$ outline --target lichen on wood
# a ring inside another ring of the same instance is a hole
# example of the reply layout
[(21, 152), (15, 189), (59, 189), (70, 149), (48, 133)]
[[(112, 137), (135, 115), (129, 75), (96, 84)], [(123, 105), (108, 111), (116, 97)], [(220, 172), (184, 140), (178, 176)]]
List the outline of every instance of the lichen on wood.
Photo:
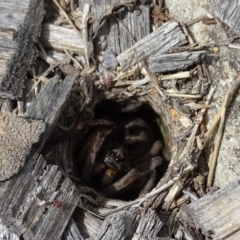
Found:
[(0, 27), (1, 31), (0, 40), (1, 61), (0, 68), (0, 97), (15, 99), (22, 96), (23, 90), (27, 72), (36, 59), (37, 55), (37, 51), (35, 46), (41, 31), (41, 23), (44, 14), (43, 7), (43, 1), (36, 0), (18, 1), (17, 0), (10, 3), (3, 1), (0, 2), (1, 10), (1, 20)]

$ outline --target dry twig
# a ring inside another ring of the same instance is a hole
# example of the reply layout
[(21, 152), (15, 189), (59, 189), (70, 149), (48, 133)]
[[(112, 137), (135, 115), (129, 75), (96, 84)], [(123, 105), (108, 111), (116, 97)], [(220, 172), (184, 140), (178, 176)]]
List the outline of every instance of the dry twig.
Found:
[[(196, 119), (197, 121), (197, 122), (194, 127), (192, 131), (191, 135), (186, 146), (182, 152), (179, 158), (182, 159), (187, 153), (188, 155), (188, 152), (191, 146), (193, 146), (193, 145), (197, 131), (198, 131), (200, 123), (202, 122), (203, 117), (206, 110), (207, 109), (202, 109), (198, 114)], [(207, 97), (205, 104), (209, 104), (212, 98), (214, 90), (214, 88), (211, 88)]]
[(226, 94), (224, 102), (223, 102), (222, 106), (215, 117), (206, 135), (206, 140), (205, 138), (204, 146), (206, 145), (218, 123), (220, 120), (220, 123), (216, 138), (216, 142), (212, 158), (210, 164), (209, 174), (208, 177), (207, 182), (207, 186), (210, 187), (211, 186), (213, 182), (214, 174), (217, 162), (217, 159), (220, 147), (222, 137), (223, 133), (223, 128), (224, 126), (226, 109), (227, 109), (231, 101), (233, 96), (238, 88), (240, 84), (240, 75), (235, 82), (232, 85)]
[(90, 10), (90, 6), (89, 4), (85, 4), (84, 6), (82, 18), (82, 30), (84, 46), (84, 49), (86, 61), (88, 66), (90, 65), (89, 62), (89, 56), (88, 39), (88, 32), (87, 25), (88, 15)]
[(60, 10), (63, 14), (69, 23), (80, 37), (82, 38), (82, 35), (81, 34), (75, 26), (72, 21), (67, 14), (60, 4), (59, 4), (57, 0), (52, 0), (55, 4)]

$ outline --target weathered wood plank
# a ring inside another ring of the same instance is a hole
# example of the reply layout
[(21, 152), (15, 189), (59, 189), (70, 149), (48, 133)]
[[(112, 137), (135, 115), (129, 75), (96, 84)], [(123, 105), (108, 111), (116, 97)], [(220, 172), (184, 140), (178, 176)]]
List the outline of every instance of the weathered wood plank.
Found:
[(82, 235), (84, 239), (87, 239), (97, 234), (103, 222), (103, 221), (93, 215), (82, 209), (78, 208), (74, 211), (73, 218)]
[(74, 220), (71, 218), (65, 230), (61, 239), (62, 240), (84, 240), (84, 239), (79, 230)]
[(5, 182), (1, 187), (0, 196), (0, 215), (4, 225), (8, 226), (9, 230), (12, 231), (19, 236), (23, 234), (25, 239), (59, 239), (61, 236), (76, 206), (80, 196), (78, 191), (70, 179), (64, 179), (61, 173), (56, 166), (47, 165), (43, 158), (40, 156), (37, 161), (33, 161), (26, 164), (22, 170), (9, 181)]
[(44, 87), (38, 95), (34, 102), (30, 105), (26, 112), (25, 117), (28, 118), (38, 120), (43, 120), (47, 125), (46, 129), (42, 138), (41, 145), (37, 151), (37, 153), (40, 153), (41, 149), (55, 125), (58, 119), (66, 101), (78, 74), (79, 73), (75, 73), (74, 75), (66, 77), (63, 81), (57, 76), (49, 80), (48, 84)]
[(16, 234), (10, 233), (6, 227), (7, 226), (2, 225), (1, 220), (0, 221), (0, 239), (3, 240), (20, 240), (20, 236), (19, 238)]
[(0, 1), (0, 12), (1, 16), (0, 25), (0, 51), (1, 55), (0, 66), (0, 97), (14, 98), (21, 97), (24, 86), (24, 81), (26, 77), (26, 73), (35, 59), (37, 54), (34, 43), (37, 41), (37, 37), (40, 35), (41, 23), (44, 14), (43, 7), (43, 0), (31, 0), (19, 1), (15, 0), (10, 2)]
[(78, 53), (83, 54), (84, 54), (84, 46), (83, 39), (77, 34), (75, 30), (64, 27), (58, 26), (51, 24), (43, 24), (42, 29), (40, 40), (43, 45), (47, 47), (50, 47), (57, 50), (72, 50)]
[(183, 33), (177, 22), (171, 21), (166, 23), (161, 27), (136, 43), (127, 50), (118, 55), (117, 58), (121, 66), (124, 68), (131, 66), (144, 59), (148, 59), (151, 55), (152, 58), (165, 53), (172, 47), (182, 45), (187, 43), (186, 37)]
[(209, 0), (210, 5), (213, 12), (216, 16), (229, 26), (232, 30), (238, 34), (240, 34), (240, 22), (239, 18), (240, 14), (240, 2), (237, 0), (226, 1), (222, 0)]
[(147, 214), (141, 217), (138, 227), (132, 239), (134, 240), (143, 239), (141, 240), (154, 239), (158, 239), (158, 234), (160, 233), (161, 229), (164, 225), (160, 218), (154, 210), (150, 210)]
[(94, 44), (97, 55), (107, 44), (108, 49), (112, 50), (118, 54), (124, 51), (129, 48), (135, 43), (150, 33), (150, 6), (146, 5), (137, 5), (134, 10), (130, 12), (125, 8), (119, 9), (118, 11), (114, 12), (107, 17), (98, 29), (98, 24), (101, 17), (107, 10), (111, 6), (122, 3), (127, 1), (109, 0), (80, 0), (79, 3), (81, 8), (83, 9), (85, 3), (91, 4), (91, 10), (93, 17), (93, 33), (97, 30), (97, 36), (94, 40)]
[(111, 215), (110, 216), (106, 218), (98, 232), (92, 239), (97, 240), (102, 240), (100, 239), (108, 240), (113, 239), (117, 240), (124, 239), (132, 239), (133, 235), (137, 228), (138, 223), (140, 219), (140, 217), (139, 210), (137, 210), (132, 209), (127, 211), (122, 211), (118, 213)]
[(157, 73), (163, 73), (169, 71), (173, 71), (186, 69), (192, 65), (201, 61), (204, 57), (204, 55), (208, 52), (204, 51), (198, 51), (194, 52), (186, 52), (170, 54), (164, 54), (157, 56), (153, 56), (155, 57), (150, 56), (149, 61), (149, 67), (150, 71)]
[(189, 216), (193, 219), (195, 223), (197, 228), (202, 230), (203, 234), (207, 235), (211, 235), (213, 239), (217, 240), (222, 239), (232, 240), (239, 239), (240, 231), (240, 217), (239, 219), (240, 211), (240, 205), (239, 201), (240, 195), (240, 181), (238, 180), (228, 184), (228, 185), (221, 189), (215, 192), (207, 194), (202, 198), (192, 203), (187, 207)]
[(0, 113), (0, 143), (1, 141), (0, 148), (0, 181), (8, 179), (18, 172), (21, 167), (23, 167), (26, 161), (29, 157), (34, 144), (38, 142), (41, 134), (45, 131), (45, 124), (41, 121), (33, 121), (30, 123), (24, 119), (16, 116), (16, 115), (8, 113)]
[[(17, 174), (7, 181), (1, 183), (0, 199), (1, 211), (0, 215), (5, 225), (9, 227), (9, 230), (14, 232), (19, 236), (23, 234), (26, 239), (51, 239), (60, 238), (76, 206), (79, 197), (79, 193), (72, 182), (68, 178), (64, 179), (61, 173), (56, 166), (47, 166), (41, 156), (38, 160), (38, 155), (47, 139), (59, 116), (70, 93), (70, 91), (78, 74), (77, 72), (74, 76), (69, 76), (62, 80), (57, 76), (50, 80), (41, 91), (33, 103), (28, 107), (25, 117), (37, 120), (43, 120), (46, 124), (45, 132), (41, 136), (39, 143), (33, 150), (34, 155)], [(58, 202), (63, 202), (63, 210), (58, 208)], [(43, 201), (45, 204), (41, 205)]]

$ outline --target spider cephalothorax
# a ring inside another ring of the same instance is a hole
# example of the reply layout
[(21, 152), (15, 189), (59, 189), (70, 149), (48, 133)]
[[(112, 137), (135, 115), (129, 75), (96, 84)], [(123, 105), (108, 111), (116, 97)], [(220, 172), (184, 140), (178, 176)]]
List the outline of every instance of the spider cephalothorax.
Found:
[(128, 153), (127, 149), (122, 145), (118, 144), (114, 144), (111, 146), (109, 146), (106, 152), (106, 154), (103, 160), (107, 167), (111, 168), (112, 170), (124, 172), (128, 171), (130, 168), (130, 164), (129, 160)]

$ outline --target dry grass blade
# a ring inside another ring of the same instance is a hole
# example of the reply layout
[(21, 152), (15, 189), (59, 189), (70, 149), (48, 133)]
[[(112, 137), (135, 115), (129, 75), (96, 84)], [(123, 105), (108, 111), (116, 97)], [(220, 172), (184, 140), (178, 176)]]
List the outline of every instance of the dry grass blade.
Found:
[(63, 14), (69, 23), (80, 37), (82, 37), (81, 33), (80, 33), (73, 23), (72, 21), (62, 7), (58, 2), (57, 0), (52, 0), (55, 4), (60, 10)]
[(88, 17), (90, 10), (90, 6), (89, 4), (85, 4), (84, 6), (82, 18), (82, 29), (84, 45), (84, 49), (86, 61), (88, 66), (90, 65), (89, 61), (89, 57), (88, 40), (88, 34), (87, 23)]
[(207, 183), (207, 187), (211, 187), (213, 182), (214, 174), (216, 168), (217, 160), (218, 155), (220, 147), (223, 134), (223, 131), (225, 119), (226, 108), (223, 108), (221, 115), (221, 119), (217, 134), (216, 138), (216, 142), (214, 146), (214, 150), (212, 158), (210, 162), (209, 175), (208, 173)]
[[(199, 128), (200, 122), (202, 122), (203, 117), (206, 110), (207, 109), (202, 109), (199, 113), (197, 117), (198, 123), (196, 123), (192, 131), (192, 133), (190, 137), (186, 146), (182, 152), (180, 156), (180, 160), (181, 159), (185, 156), (186, 153), (187, 155), (188, 151), (192, 145), (193, 145), (196, 134)], [(214, 92), (214, 88), (211, 88), (207, 97), (205, 104), (209, 104), (212, 98), (213, 92)]]
[(40, 42), (38, 42), (38, 46), (40, 50), (38, 53), (39, 53), (39, 57), (43, 59), (45, 61), (50, 65), (58, 63), (58, 61), (52, 57), (48, 55), (44, 48)]
[(172, 74), (160, 75), (158, 78), (158, 80), (163, 81), (175, 79), (175, 80), (178, 79), (190, 78), (191, 76), (191, 75), (190, 71), (183, 71), (185, 72), (181, 72)]
[(71, 55), (67, 50), (64, 50), (64, 51), (67, 55), (74, 63), (81, 71), (83, 68), (79, 62), (73, 57)]
[(233, 96), (238, 88), (240, 84), (240, 77), (239, 75), (236, 82), (234, 82), (230, 89), (228, 91), (226, 95), (225, 100), (222, 106), (215, 117), (210, 127), (209, 128), (208, 132), (206, 133), (206, 137), (204, 142), (204, 146), (206, 145), (210, 138), (220, 119), (222, 114), (223, 109), (228, 107)]
[(143, 64), (142, 64), (147, 73), (148, 76), (151, 80), (153, 84), (153, 85), (156, 89), (160, 95), (163, 99), (164, 100), (168, 99), (167, 98), (165, 95), (165, 93), (159, 88), (158, 84), (158, 80), (155, 74), (151, 72), (150, 71), (146, 63), (146, 61), (142, 61)]
[(168, 96), (175, 97), (185, 98), (194, 99), (198, 99), (202, 98), (202, 95), (194, 95), (188, 94), (174, 93), (167, 93)]

